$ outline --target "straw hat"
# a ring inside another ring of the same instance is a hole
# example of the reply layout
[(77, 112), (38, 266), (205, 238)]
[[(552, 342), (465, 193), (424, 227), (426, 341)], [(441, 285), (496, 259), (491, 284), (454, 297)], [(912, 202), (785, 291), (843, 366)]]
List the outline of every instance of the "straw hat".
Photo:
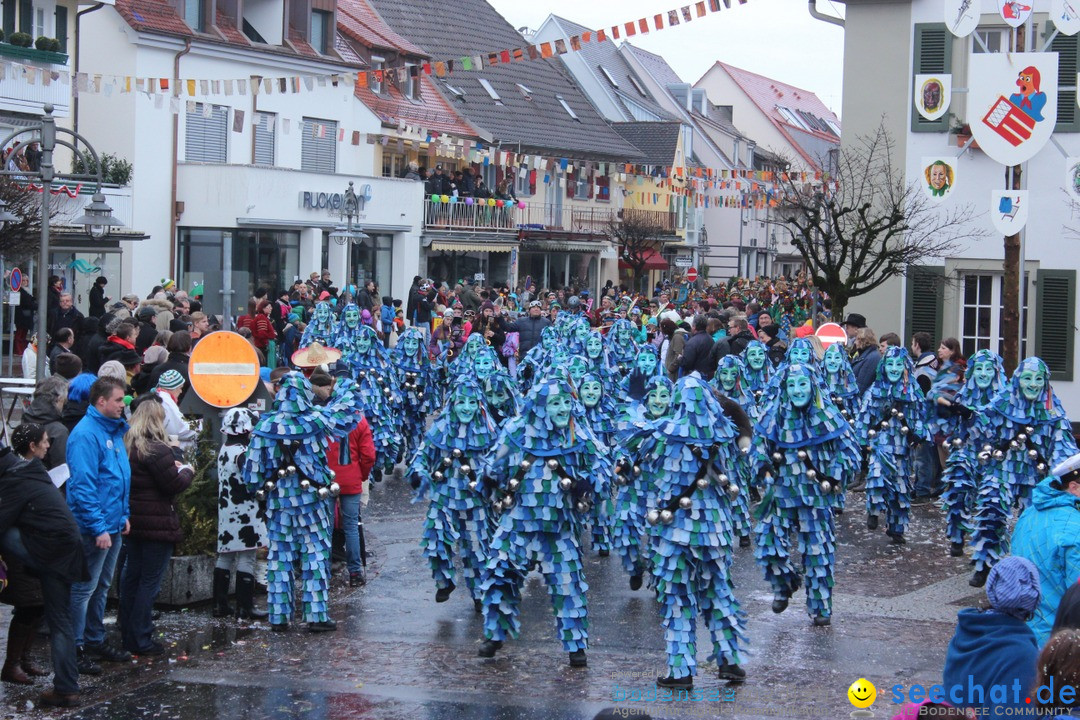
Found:
[(337, 349), (326, 347), (317, 342), (313, 342), (308, 346), (297, 351), (292, 355), (291, 360), (295, 366), (303, 368), (313, 368), (322, 365), (327, 365), (337, 362), (342, 356), (342, 352)]

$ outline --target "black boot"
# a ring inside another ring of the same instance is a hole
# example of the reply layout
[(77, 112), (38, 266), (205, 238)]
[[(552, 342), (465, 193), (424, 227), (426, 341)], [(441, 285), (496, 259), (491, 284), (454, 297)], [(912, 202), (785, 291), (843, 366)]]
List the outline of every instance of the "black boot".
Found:
[(503, 644), (502, 641), (487, 639), (486, 638), (478, 650), (478, 657), (491, 658), (495, 656), (497, 650), (501, 648)]
[(867, 521), (867, 526), (868, 530), (876, 530), (878, 527), (878, 515), (869, 515)]
[(213, 593), (213, 617), (226, 617), (231, 616), (233, 612), (228, 603), (228, 594), (231, 575), (231, 571), (223, 568), (215, 568), (214, 573), (212, 593)]
[(969, 586), (978, 588), (985, 585), (990, 568), (984, 567), (981, 569), (976, 570), (969, 582)]
[(580, 649), (569, 653), (569, 665), (572, 667), (587, 667), (587, 661), (586, 654), (584, 649)]
[(963, 542), (952, 542), (950, 548), (950, 555), (953, 557), (962, 557), (964, 554), (964, 546)]
[(253, 620), (265, 619), (268, 615), (267, 611), (258, 610), (254, 606), (255, 578), (249, 573), (237, 572), (236, 581), (236, 615), (238, 619)]
[(437, 592), (435, 598), (437, 603), (446, 602), (456, 587), (455, 584), (451, 583), (448, 586), (437, 588)]

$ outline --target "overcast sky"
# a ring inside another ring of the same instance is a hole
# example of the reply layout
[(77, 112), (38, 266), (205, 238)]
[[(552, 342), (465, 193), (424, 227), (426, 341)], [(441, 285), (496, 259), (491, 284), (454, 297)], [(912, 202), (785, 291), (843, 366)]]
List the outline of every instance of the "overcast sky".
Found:
[[(807, 3), (801, 0), (748, 0), (745, 5), (732, 4), (732, 9), (696, 18), (690, 23), (634, 37), (633, 44), (664, 57), (685, 82), (695, 83), (712, 63), (718, 60), (815, 92), (826, 105), (840, 115), (842, 84), (843, 29), (810, 17)], [(645, 16), (651, 19), (656, 13), (694, 4), (693, 0), (600, 0), (589, 2), (577, 0), (487, 0), (514, 26), (536, 29), (549, 14), (555, 14), (594, 29), (619, 24)], [(827, 0), (818, 0), (819, 9), (832, 15), (842, 15), (844, 7)]]

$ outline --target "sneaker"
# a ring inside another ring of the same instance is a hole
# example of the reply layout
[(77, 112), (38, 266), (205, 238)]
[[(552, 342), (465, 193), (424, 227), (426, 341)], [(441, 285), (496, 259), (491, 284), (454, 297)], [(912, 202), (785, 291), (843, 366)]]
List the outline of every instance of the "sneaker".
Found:
[(494, 657), (498, 649), (502, 648), (503, 642), (494, 640), (486, 639), (481, 645), (478, 650), (478, 657), (489, 658)]
[(600, 549), (597, 553), (599, 557), (608, 557), (610, 554), (610, 550), (606, 549)]
[(726, 680), (732, 683), (741, 683), (745, 681), (746, 677), (746, 671), (736, 664), (730, 664), (726, 662), (719, 666), (718, 674), (718, 678), (722, 680)]
[(366, 583), (366, 578), (363, 573), (350, 573), (349, 582), (349, 587), (363, 587)]
[(278, 632), (286, 632), (289, 628), (289, 622), (283, 623), (271, 623), (271, 630)]
[(681, 678), (675, 678), (669, 675), (667, 676), (658, 676), (656, 682), (657, 686), (661, 687), (688, 690), (692, 690), (693, 686), (693, 677), (689, 675)]
[(979, 588), (984, 586), (990, 569), (985, 567), (982, 569), (976, 570), (972, 577), (969, 581), (969, 585), (972, 587)]
[(587, 667), (587, 660), (585, 650), (580, 649), (569, 653), (569, 665), (572, 667)]
[(336, 631), (337, 627), (336, 622), (330, 619), (313, 623), (308, 623), (307, 628), (310, 633)]
[(751, 539), (749, 535), (742, 535), (739, 539), (739, 544), (740, 548), (745, 548), (750, 547), (751, 543)]
[(77, 669), (79, 674), (84, 675), (101, 675), (103, 672), (102, 668), (90, 657), (86, 653), (84, 648), (80, 647), (77, 651)]
[(79, 706), (81, 697), (79, 693), (60, 693), (55, 690), (51, 690), (43, 694), (39, 697), (39, 704), (46, 707), (73, 708)]
[(929, 504), (934, 501), (934, 495), (915, 495), (911, 497), (910, 502), (911, 506), (919, 506)]
[(890, 530), (886, 531), (886, 535), (891, 538), (891, 544), (905, 544), (906, 542), (903, 533), (898, 532)]
[(789, 596), (783, 593), (777, 593), (774, 597), (771, 607), (773, 613), (778, 614), (783, 613), (787, 608), (789, 604)]
[(143, 649), (139, 649), (134, 652), (135, 655), (144, 656), (158, 656), (166, 654), (166, 649), (162, 644), (155, 641), (152, 641), (149, 647)]
[(92, 644), (88, 643), (83, 647), (86, 654), (95, 658), (109, 662), (129, 662), (132, 658), (131, 652), (116, 647), (107, 642), (99, 644)]

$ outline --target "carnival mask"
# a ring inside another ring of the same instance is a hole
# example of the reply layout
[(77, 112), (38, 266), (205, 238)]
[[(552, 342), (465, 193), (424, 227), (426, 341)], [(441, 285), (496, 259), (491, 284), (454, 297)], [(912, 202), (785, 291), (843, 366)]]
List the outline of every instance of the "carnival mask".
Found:
[(887, 380), (892, 383), (898, 382), (903, 376), (905, 369), (905, 364), (903, 356), (890, 356), (883, 361), (884, 365), (884, 374)]
[(628, 344), (632, 339), (630, 329), (627, 325), (621, 324), (616, 332), (618, 342), (621, 344)]
[(547, 414), (554, 426), (560, 429), (568, 427), (571, 418), (572, 404), (572, 399), (569, 394), (560, 392), (549, 396), (546, 402), (546, 408)]
[(766, 354), (763, 347), (755, 345), (746, 349), (746, 357), (747, 363), (753, 370), (758, 371), (762, 369), (766, 361)]
[(556, 367), (564, 367), (569, 360), (570, 356), (568, 349), (566, 347), (559, 345), (553, 351), (551, 357), (551, 364)]
[(320, 323), (325, 323), (329, 321), (331, 314), (330, 306), (326, 302), (321, 302), (316, 305), (314, 312), (314, 319)]
[(478, 377), (483, 378), (488, 376), (496, 371), (495, 360), (489, 352), (482, 352), (475, 357), (474, 368)]
[(823, 359), (824, 366), (827, 373), (832, 374), (839, 372), (843, 364), (843, 358), (839, 349), (833, 350), (840, 346), (833, 344), (826, 352)]
[(787, 393), (792, 405), (798, 408), (804, 408), (808, 406), (813, 396), (813, 387), (811, 378), (807, 375), (801, 373), (797, 374), (793, 373), (787, 377), (786, 387)]
[(454, 413), (459, 423), (466, 424), (470, 424), (476, 416), (479, 410), (479, 401), (474, 397), (466, 395), (460, 395), (455, 400), (453, 406)]
[(486, 392), (486, 396), (490, 405), (497, 408), (501, 408), (508, 404), (510, 398), (510, 394), (502, 384), (491, 384)]
[(355, 347), (357, 352), (362, 355), (366, 355), (371, 350), (372, 342), (370, 334), (363, 331), (355, 341)]
[(354, 306), (350, 306), (345, 309), (343, 314), (345, 322), (347, 328), (352, 329), (358, 327), (360, 320), (360, 313), (358, 308)]
[(730, 394), (735, 388), (737, 383), (739, 371), (737, 366), (733, 365), (729, 365), (718, 370), (718, 377), (721, 385), (725, 391)]
[(1043, 393), (1046, 387), (1046, 375), (1042, 370), (1036, 369), (1025, 369), (1021, 374), (1019, 378), (1019, 383), (1022, 394), (1028, 401), (1033, 402), (1039, 399)]
[(655, 371), (657, 361), (655, 355), (649, 352), (642, 352), (637, 355), (636, 362), (637, 369), (643, 374), (651, 374)]
[(997, 372), (993, 362), (983, 360), (975, 363), (972, 371), (972, 375), (976, 386), (980, 389), (985, 390), (991, 387), (994, 383), (997, 376)]
[(795, 364), (805, 365), (810, 363), (811, 357), (811, 352), (810, 348), (801, 344), (794, 347), (792, 347), (789, 353), (789, 362), (794, 365)]
[(654, 418), (658, 418), (667, 413), (671, 403), (671, 394), (669, 389), (663, 386), (659, 386), (652, 389), (646, 396), (646, 407), (649, 414)]
[(401, 342), (406, 356), (412, 357), (415, 356), (419, 348), (419, 340), (415, 335), (411, 334), (405, 337)]
[(603, 349), (603, 339), (597, 334), (591, 332), (586, 342), (586, 350), (589, 357), (594, 359), (600, 357)]
[(588, 371), (588, 367), (582, 358), (576, 357), (569, 362), (568, 371), (571, 378), (576, 388), (579, 386), (584, 376)]
[(593, 408), (597, 406), (601, 400), (603, 389), (601, 383), (595, 380), (589, 380), (582, 383), (580, 390), (581, 399), (586, 408)]

